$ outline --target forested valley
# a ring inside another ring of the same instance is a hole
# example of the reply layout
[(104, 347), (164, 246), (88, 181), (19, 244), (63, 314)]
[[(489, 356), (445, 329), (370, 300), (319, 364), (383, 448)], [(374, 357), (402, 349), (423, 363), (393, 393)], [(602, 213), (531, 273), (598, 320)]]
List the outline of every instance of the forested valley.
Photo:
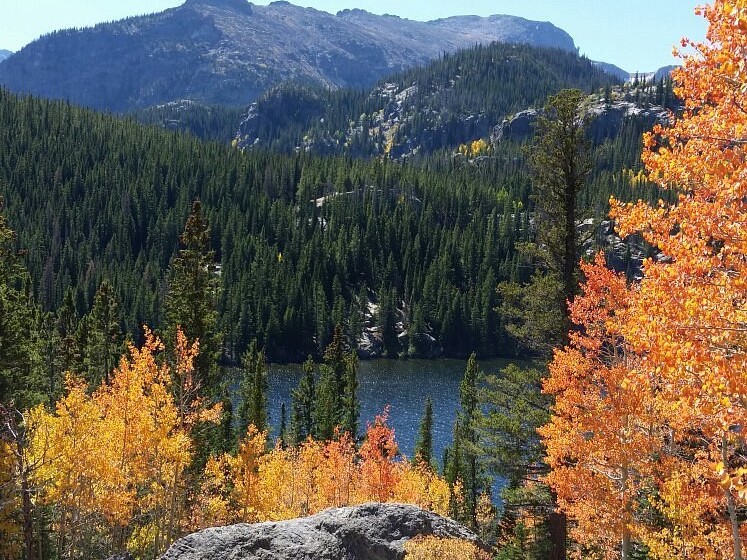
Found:
[[(238, 111), (183, 103), (117, 116), (0, 90), (0, 560), (159, 558), (177, 538), (206, 527), (291, 519), (350, 504), (400, 501), (452, 518), (475, 532), (477, 544), (428, 539), (409, 542), (405, 558), (481, 559), (743, 559), (747, 489), (745, 346), (745, 167), (747, 4), (717, 0), (703, 12), (710, 24), (709, 41), (668, 79), (620, 83), (577, 55), (521, 46), (476, 47), (382, 81), (371, 93), (286, 84), (269, 92), (248, 110), (233, 143), (226, 136)], [(433, 402), (427, 399), (412, 458), (401, 456), (386, 407), (376, 418), (360, 419), (359, 359), (461, 358), (465, 360), (452, 438), (443, 458), (433, 452)], [(268, 420), (268, 363), (302, 363), (302, 375), (276, 431)], [(485, 372), (479, 361), (496, 356), (532, 360)], [(527, 130), (511, 129), (518, 119), (528, 119)]]

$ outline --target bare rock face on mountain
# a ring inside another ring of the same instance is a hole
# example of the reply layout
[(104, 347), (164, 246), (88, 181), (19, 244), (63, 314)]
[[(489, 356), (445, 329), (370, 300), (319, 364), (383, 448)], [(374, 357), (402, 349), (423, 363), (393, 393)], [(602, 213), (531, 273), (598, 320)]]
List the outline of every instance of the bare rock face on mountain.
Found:
[(176, 541), (160, 560), (370, 560), (401, 560), (404, 556), (404, 543), (415, 536), (424, 535), (458, 538), (477, 543), (477, 537), (470, 531), (453, 521), (408, 505), (371, 503), (358, 506), (326, 510), (314, 516), (286, 521), (236, 525), (204, 530)]
[(0, 61), (1, 61), (9, 57), (12, 53), (11, 51), (3, 49), (0, 49)]
[(188, 0), (182, 6), (151, 15), (134, 17), (85, 29), (54, 32), (35, 41), (0, 63), (0, 83), (13, 91), (64, 99), (95, 108), (124, 111), (185, 98), (209, 104), (246, 105), (272, 86), (288, 80), (320, 84), (330, 88), (369, 85), (386, 74), (426, 62), (446, 52), (494, 40), (550, 46), (576, 52), (570, 35), (548, 23), (534, 22), (510, 16), (458, 17), (422, 23), (391, 16), (379, 16), (358, 10), (346, 10), (336, 15), (279, 1), (261, 7), (242, 0)]
[[(669, 114), (664, 107), (653, 105), (644, 105), (629, 101), (620, 100), (608, 103), (598, 100), (586, 108), (590, 120), (589, 137), (593, 140), (599, 142), (608, 138), (613, 138), (618, 134), (626, 120), (635, 119), (643, 123), (647, 129), (656, 124), (664, 124), (668, 122)], [(505, 120), (494, 128), (491, 134), (491, 142), (496, 143), (507, 140), (514, 141), (524, 141), (532, 135), (539, 113), (537, 109), (528, 109), (517, 113)]]

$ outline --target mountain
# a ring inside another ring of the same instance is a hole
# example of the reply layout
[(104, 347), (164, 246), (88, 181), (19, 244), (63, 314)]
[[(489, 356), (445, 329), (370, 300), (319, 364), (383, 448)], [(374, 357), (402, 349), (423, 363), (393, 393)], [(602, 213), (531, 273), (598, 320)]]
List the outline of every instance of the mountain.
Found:
[(670, 77), (673, 70), (680, 67), (679, 65), (668, 65), (670, 66), (665, 66), (658, 69), (654, 74), (653, 78), (655, 81), (659, 81), (663, 79), (666, 79)]
[(11, 51), (3, 49), (0, 49), (0, 61), (2, 61), (4, 60), (13, 54)]
[(620, 83), (615, 77), (603, 71), (590, 61), (572, 52), (514, 44), (495, 43), (449, 54), (425, 66), (386, 77), (370, 90), (344, 89), (335, 91), (295, 84), (285, 84), (271, 90), (250, 106), (239, 128), (238, 143), (242, 148), (257, 146), (285, 152), (303, 150), (321, 154), (334, 153), (368, 157), (386, 154), (396, 159), (417, 154), (427, 154), (443, 148), (456, 148), (461, 144), (485, 137), (511, 113), (533, 106), (542, 106), (548, 96), (564, 88), (578, 88), (590, 93)]
[(599, 61), (593, 61), (594, 65), (617, 78), (622, 81), (627, 81), (630, 77), (630, 73), (627, 71), (613, 64), (603, 62)]
[(333, 88), (369, 86), (382, 76), (438, 58), (442, 53), (493, 41), (533, 44), (577, 52), (571, 36), (553, 25), (510, 16), (456, 17), (421, 23), (393, 16), (378, 16), (359, 10), (344, 10), (335, 15), (278, 1), (263, 7), (240, 0), (188, 0), (182, 6), (159, 13), (100, 24), (92, 28), (57, 31), (32, 42), (0, 64), (0, 83), (13, 91), (32, 93), (38, 96), (64, 99), (93, 108), (123, 111), (187, 99), (208, 104), (246, 105), (272, 86), (291, 79)]

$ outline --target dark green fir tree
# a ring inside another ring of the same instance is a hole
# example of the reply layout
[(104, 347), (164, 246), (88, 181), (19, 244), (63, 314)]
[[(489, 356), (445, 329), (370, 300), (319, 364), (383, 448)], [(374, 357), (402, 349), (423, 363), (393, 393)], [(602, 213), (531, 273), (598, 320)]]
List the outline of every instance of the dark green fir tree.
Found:
[(315, 368), (313, 358), (309, 355), (303, 366), (303, 373), (298, 385), (292, 394), (292, 400), (290, 426), (290, 441), (292, 445), (297, 445), (303, 442), (311, 435), (315, 435), (315, 431), (314, 424), (316, 395), (314, 373)]
[(419, 426), (418, 434), (414, 450), (414, 456), (415, 460), (429, 466), (433, 465), (433, 405), (430, 396), (426, 399), (423, 416)]
[(242, 437), (246, 432), (247, 427), (252, 423), (260, 432), (268, 429), (267, 403), (269, 387), (268, 374), (264, 352), (258, 349), (256, 341), (253, 341), (242, 357), (242, 377), (240, 385), (240, 395), (241, 403), (239, 409), (239, 426)]

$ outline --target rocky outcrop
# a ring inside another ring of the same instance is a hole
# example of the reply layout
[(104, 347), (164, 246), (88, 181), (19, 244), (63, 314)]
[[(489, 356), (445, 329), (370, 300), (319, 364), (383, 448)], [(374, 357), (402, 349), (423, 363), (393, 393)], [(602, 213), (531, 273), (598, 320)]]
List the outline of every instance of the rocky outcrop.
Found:
[(499, 125), (494, 128), (490, 138), (492, 143), (498, 143), (504, 141), (512, 141), (517, 142), (527, 139), (533, 132), (533, 128), (538, 116), (538, 111), (534, 109), (529, 109), (521, 111), (506, 119)]
[(270, 88), (288, 80), (317, 84), (328, 88), (369, 86), (387, 74), (426, 63), (448, 52), (494, 41), (548, 46), (576, 52), (571, 36), (548, 23), (534, 22), (510, 16), (470, 17), (421, 22), (349, 9), (336, 15), (280, 1), (266, 6), (252, 4), (244, 0), (187, 0), (182, 6), (159, 13), (98, 25), (92, 28), (53, 32), (31, 43), (0, 64), (0, 83), (13, 91), (63, 99), (94, 108), (124, 111), (166, 103), (180, 98), (209, 104), (246, 105)]
[(464, 539), (479, 544), (477, 537), (470, 531), (453, 521), (410, 505), (370, 503), (358, 506), (326, 510), (316, 515), (287, 521), (237, 525), (203, 530), (176, 541), (160, 560), (397, 560), (404, 558), (404, 542), (418, 535), (430, 535)]
[[(635, 119), (643, 123), (644, 127), (649, 128), (658, 123), (666, 123), (669, 115), (667, 110), (661, 106), (637, 103), (632, 101), (620, 100), (606, 103), (601, 99), (588, 104), (586, 110), (590, 120), (588, 135), (594, 142), (600, 142), (608, 138), (614, 138), (620, 131), (624, 123), (630, 119)], [(490, 138), (493, 143), (508, 141), (519, 142), (528, 139), (533, 133), (534, 127), (540, 112), (532, 108), (517, 113), (505, 120), (494, 128)]]

